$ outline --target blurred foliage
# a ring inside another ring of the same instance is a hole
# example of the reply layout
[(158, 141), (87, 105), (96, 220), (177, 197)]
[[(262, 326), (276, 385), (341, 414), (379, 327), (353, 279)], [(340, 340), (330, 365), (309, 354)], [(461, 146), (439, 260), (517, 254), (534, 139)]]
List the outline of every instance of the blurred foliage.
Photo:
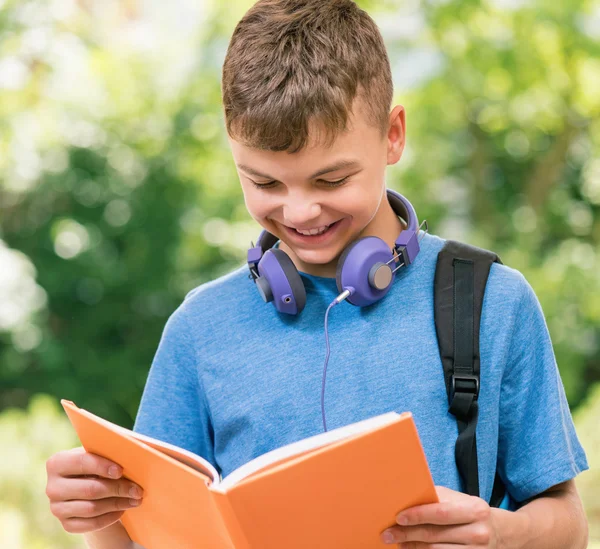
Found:
[[(600, 383), (593, 388), (585, 402), (579, 407), (574, 415), (575, 426), (581, 441), (587, 453), (590, 469), (577, 477), (576, 483), (585, 506), (590, 528), (590, 539), (597, 543), (597, 549), (600, 549), (600, 431), (598, 427), (598, 418), (600, 418)], [(590, 545), (591, 549), (596, 546)]]
[[(0, 407), (25, 404), (31, 395), (41, 391), (68, 398), (122, 423), (132, 423), (148, 368), (167, 317), (191, 288), (224, 272), (239, 262), (240, 251), (226, 243), (238, 238), (235, 220), (248, 221), (232, 165), (228, 161), (225, 136), (219, 129), (220, 96), (217, 66), (204, 68), (200, 59), (194, 73), (202, 76), (185, 83), (174, 97), (168, 97), (164, 87), (153, 80), (152, 56), (115, 48), (95, 25), (93, 16), (77, 8), (67, 19), (53, 20), (49, 2), (11, 3), (5, 6), (0, 24), (2, 55), (27, 67), (28, 78), (16, 89), (3, 89), (0, 104), (0, 173), (4, 176), (0, 190), (1, 232), (8, 246), (25, 254), (35, 269), (38, 292), (32, 292), (31, 308), (41, 299), (45, 305), (34, 314), (14, 324), (11, 307), (5, 307), (4, 331), (0, 353)], [(26, 25), (21, 22), (33, 5), (46, 9), (41, 26)], [(7, 301), (11, 299), (11, 284), (22, 285), (22, 274), (14, 268), (3, 291)], [(128, 26), (135, 13), (124, 13), (116, 25)], [(82, 90), (72, 94), (71, 86), (82, 86)], [(10, 256), (5, 252), (6, 264), (11, 268)]]
[[(231, 31), (252, 2), (160, 2), (126, 0), (0, 0), (0, 410), (10, 407), (2, 421), (17, 408), (25, 409), (38, 392), (65, 399), (131, 428), (149, 367), (166, 319), (189, 290), (242, 264), (249, 244), (260, 228), (248, 215), (227, 144), (220, 101), (220, 71)], [(433, 233), (495, 250), (506, 264), (520, 270), (531, 283), (543, 306), (571, 408), (576, 409), (600, 377), (600, 43), (600, 0), (373, 0), (358, 2), (378, 21), (388, 48), (396, 89), (395, 99), (407, 109), (407, 145), (402, 161), (388, 170), (388, 184), (406, 194)], [(598, 478), (588, 474), (590, 508), (599, 523), (592, 485), (598, 494)], [(591, 434), (584, 442), (591, 463), (597, 463), (598, 446)], [(593, 425), (600, 412), (591, 403), (582, 426)], [(42, 455), (71, 445), (63, 438)]]
[(73, 549), (86, 547), (82, 536), (66, 533), (57, 518), (51, 514), (48, 499), (45, 494), (46, 478), (45, 464), (48, 456), (65, 449), (79, 446), (78, 438), (60, 406), (55, 399), (47, 395), (38, 394), (31, 399), (27, 410), (9, 408), (0, 414), (0, 438), (3, 450), (0, 462), (0, 548), (5, 549)]

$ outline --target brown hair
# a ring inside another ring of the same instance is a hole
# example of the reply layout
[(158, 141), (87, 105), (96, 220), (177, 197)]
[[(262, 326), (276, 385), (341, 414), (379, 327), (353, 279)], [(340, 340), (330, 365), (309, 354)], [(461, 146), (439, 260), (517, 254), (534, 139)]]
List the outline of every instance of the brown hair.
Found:
[(265, 150), (297, 152), (309, 142), (309, 123), (318, 122), (311, 129), (323, 128), (328, 147), (340, 132), (346, 131), (355, 97), (362, 98), (366, 117), (370, 124), (380, 129), (382, 138), (386, 133), (393, 92), (390, 64), (382, 37), (376, 24), (367, 13), (350, 0), (259, 0), (243, 17), (234, 30), (223, 65), (222, 94), (227, 132), (233, 138), (251, 147)]

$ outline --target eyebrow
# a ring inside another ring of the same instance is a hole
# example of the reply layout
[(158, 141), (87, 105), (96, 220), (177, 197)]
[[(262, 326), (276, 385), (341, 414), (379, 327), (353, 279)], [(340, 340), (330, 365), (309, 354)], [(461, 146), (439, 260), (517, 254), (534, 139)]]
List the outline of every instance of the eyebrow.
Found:
[[(356, 160), (347, 159), (343, 159), (319, 170), (310, 176), (309, 179), (313, 179), (328, 173), (339, 170), (343, 168), (350, 168), (359, 167), (360, 163)], [(276, 178), (270, 176), (262, 173), (250, 167), (243, 164), (238, 164), (238, 168), (247, 173), (254, 176), (272, 180), (276, 180)]]

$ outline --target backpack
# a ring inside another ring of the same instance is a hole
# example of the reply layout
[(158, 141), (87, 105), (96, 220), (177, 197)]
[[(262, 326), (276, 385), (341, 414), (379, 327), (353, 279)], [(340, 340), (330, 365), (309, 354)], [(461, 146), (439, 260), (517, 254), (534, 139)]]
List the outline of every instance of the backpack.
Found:
[[(492, 262), (502, 264), (500, 258), (493, 252), (448, 239), (438, 254), (434, 282), (434, 312), (436, 332), (443, 368), (450, 412), (457, 420), (459, 433), (455, 447), (455, 459), (465, 492), (479, 497), (479, 488), (476, 434), (478, 415), (478, 399), (480, 384), (479, 331), (484, 292)], [(496, 471), (490, 502), (490, 507), (499, 507), (506, 493), (505, 485)]]

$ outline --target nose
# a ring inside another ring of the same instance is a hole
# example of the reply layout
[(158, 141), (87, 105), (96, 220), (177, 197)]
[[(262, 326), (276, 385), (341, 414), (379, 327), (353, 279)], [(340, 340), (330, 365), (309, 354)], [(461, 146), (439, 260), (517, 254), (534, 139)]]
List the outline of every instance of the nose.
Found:
[(297, 195), (289, 197), (283, 208), (283, 215), (285, 224), (294, 227), (298, 226), (305, 227), (320, 217), (321, 213), (321, 208), (320, 204), (316, 202), (309, 196), (300, 197)]

